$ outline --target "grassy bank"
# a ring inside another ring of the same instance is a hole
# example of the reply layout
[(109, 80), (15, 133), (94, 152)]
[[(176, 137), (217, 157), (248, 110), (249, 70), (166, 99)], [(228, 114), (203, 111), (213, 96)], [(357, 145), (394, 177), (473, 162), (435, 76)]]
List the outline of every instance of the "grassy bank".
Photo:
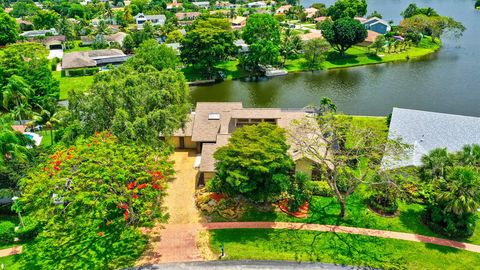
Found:
[(244, 259), (267, 260), (313, 261), (318, 262), (365, 266), (384, 269), (471, 269), (480, 263), (480, 256), (476, 253), (441, 246), (391, 239), (387, 239), (358, 235), (349, 235), (338, 233), (315, 232), (288, 230), (258, 229), (232, 229), (230, 230), (219, 230), (211, 231), (211, 247), (216, 254), (220, 254), (220, 246), (224, 243), (225, 251), (227, 255), (226, 259), (237, 260)]
[(90, 76), (70, 77), (61, 77), (61, 73), (59, 71), (55, 71), (52, 75), (60, 81), (60, 100), (64, 100), (68, 98), (68, 92), (71, 90), (79, 90), (84, 91), (88, 89), (93, 83), (93, 80), (94, 76)]

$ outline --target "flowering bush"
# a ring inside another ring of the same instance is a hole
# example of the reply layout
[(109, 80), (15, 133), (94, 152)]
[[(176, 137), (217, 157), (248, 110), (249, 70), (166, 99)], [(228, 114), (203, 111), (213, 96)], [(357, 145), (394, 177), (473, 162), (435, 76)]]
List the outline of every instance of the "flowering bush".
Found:
[[(163, 215), (161, 208), (161, 200), (164, 194), (165, 177), (173, 173), (172, 164), (166, 160), (170, 153), (164, 149), (154, 149), (144, 145), (138, 146), (134, 144), (120, 143), (116, 137), (107, 132), (102, 132), (69, 148), (60, 149), (35, 171), (22, 181), (22, 202), (28, 215), (42, 226), (43, 230), (38, 236), (34, 245), (26, 249), (25, 258), (26, 268), (52, 268), (60, 269), (83, 268), (78, 265), (96, 265), (101, 269), (118, 268), (127, 265), (141, 253), (145, 242), (138, 231), (139, 227), (152, 225), (155, 219)], [(118, 249), (112, 249), (116, 245), (122, 246)], [(42, 257), (41, 261), (33, 258)]]

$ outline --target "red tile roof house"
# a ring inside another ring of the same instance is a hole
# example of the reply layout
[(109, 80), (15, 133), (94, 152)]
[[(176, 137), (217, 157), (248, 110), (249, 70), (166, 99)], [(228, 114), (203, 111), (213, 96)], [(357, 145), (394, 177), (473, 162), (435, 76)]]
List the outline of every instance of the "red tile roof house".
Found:
[[(178, 149), (195, 149), (201, 158), (198, 173), (197, 182), (197, 186), (203, 185), (215, 176), (215, 160), (213, 155), (218, 148), (227, 145), (232, 132), (237, 128), (248, 125), (264, 122), (275, 124), (283, 128), (289, 128), (292, 121), (306, 117), (312, 113), (301, 109), (259, 108), (244, 108), (241, 102), (197, 102), (195, 111), (190, 114), (189, 119), (184, 128), (177, 131), (171, 137), (163, 138), (171, 143)], [(313, 163), (311, 159), (302, 154), (294, 144), (290, 141), (290, 146), (289, 153), (295, 162), (295, 170), (311, 175), (313, 168)]]

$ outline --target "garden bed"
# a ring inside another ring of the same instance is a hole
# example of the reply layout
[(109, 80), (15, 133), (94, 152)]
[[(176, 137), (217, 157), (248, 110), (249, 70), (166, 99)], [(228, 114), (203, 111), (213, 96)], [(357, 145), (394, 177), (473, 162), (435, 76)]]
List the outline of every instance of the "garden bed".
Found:
[(304, 204), (300, 206), (297, 212), (290, 212), (288, 208), (288, 200), (284, 200), (280, 202), (279, 203), (279, 208), (285, 213), (294, 217), (299, 218), (306, 218), (308, 217), (309, 205), (308, 201), (304, 203)]

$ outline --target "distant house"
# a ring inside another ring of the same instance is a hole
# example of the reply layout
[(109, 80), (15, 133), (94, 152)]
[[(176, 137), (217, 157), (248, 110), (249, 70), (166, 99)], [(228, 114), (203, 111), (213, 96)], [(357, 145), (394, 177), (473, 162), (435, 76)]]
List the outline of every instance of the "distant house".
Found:
[(307, 15), (306, 17), (310, 19), (315, 17), (316, 13), (317, 13), (318, 9), (311, 7), (310, 8), (306, 8), (304, 11)]
[(235, 29), (239, 29), (243, 28), (246, 24), (247, 18), (245, 17), (240, 16), (236, 16), (236, 17), (230, 20), (232, 28)]
[(236, 5), (229, 2), (217, 1), (215, 4), (215, 8), (218, 9), (235, 9), (236, 7)]
[(142, 29), (145, 22), (151, 22), (152, 25), (159, 25), (163, 26), (164, 25), (166, 20), (166, 16), (162, 14), (160, 15), (146, 15), (142, 13), (138, 13), (134, 18), (138, 29)]
[(382, 34), (369, 30), (367, 30), (367, 38), (362, 42), (357, 45), (364, 46), (368, 46), (372, 44), (379, 35), (381, 35)]
[(197, 2), (192, 2), (192, 4), (200, 8), (208, 9), (210, 6), (210, 2), (206, 1), (201, 1)]
[(58, 33), (53, 27), (52, 29), (44, 30), (38, 30), (26, 31), (20, 34), (20, 36), (28, 38), (38, 37), (47, 36), (53, 36), (58, 35)]
[[(121, 47), (123, 45), (123, 41), (128, 34), (127, 34), (123, 32), (118, 32), (113, 34), (104, 36), (105, 40), (110, 44), (114, 43), (118, 43)], [(92, 45), (95, 39), (95, 37), (93, 36), (81, 36), (80, 39), (82, 43), (82, 45), (87, 46), (88, 46)]]
[(247, 7), (250, 8), (263, 8), (267, 7), (267, 4), (263, 1), (257, 1), (255, 2), (251, 2), (247, 4)]
[(62, 70), (66, 70), (65, 71), (66, 76), (68, 76), (68, 71), (72, 69), (86, 68), (95, 67), (101, 67), (112, 64), (112, 65), (116, 65), (124, 63), (128, 58), (121, 50), (115, 49), (103, 49), (101, 50), (97, 50), (76, 52), (68, 53), (64, 54), (62, 61)]
[(245, 43), (246, 42), (242, 39), (241, 39), (234, 41), (234, 46), (235, 44), (238, 48), (239, 46), (239, 51), (240, 53), (244, 53), (249, 52), (249, 45)]
[(16, 21), (22, 31), (29, 31), (33, 30), (33, 23), (29, 21), (23, 19), (17, 18)]
[(282, 5), (284, 6), (280, 6), (275, 12), (277, 14), (283, 14), (287, 12), (292, 6), (293, 5)]
[(174, 50), (175, 50), (176, 54), (179, 55), (180, 55), (181, 51), (181, 44), (179, 43), (165, 43), (166, 46)]
[(396, 139), (400, 138), (403, 142), (411, 146), (406, 157), (400, 160), (396, 160), (388, 156), (383, 159), (383, 169), (391, 169), (412, 166), (418, 166), (422, 165), (421, 158), (432, 150), (438, 148), (446, 148), (450, 152), (455, 152), (461, 150), (463, 146), (470, 144), (480, 144), (480, 117), (474, 117), (408, 109), (394, 108), (392, 114), (389, 130), (388, 139)]
[(185, 12), (181, 13), (176, 13), (175, 15), (177, 19), (177, 20), (182, 21), (192, 21), (197, 19), (201, 14), (200, 12)]
[[(241, 102), (197, 102), (195, 111), (189, 115), (189, 119), (184, 128), (176, 131), (173, 136), (165, 138), (173, 144), (176, 148), (185, 149), (196, 149), (201, 157), (199, 168), (198, 184), (203, 185), (215, 175), (215, 165), (216, 161), (213, 155), (218, 148), (227, 145), (232, 132), (243, 126), (265, 122), (277, 125), (283, 128), (288, 128), (293, 120), (306, 117), (309, 113), (301, 109), (295, 110), (286, 110), (278, 108), (244, 108)], [(290, 144), (291, 146), (288, 153), (295, 162), (295, 171), (300, 171), (312, 176), (313, 170), (313, 161), (300, 153), (298, 145)]]
[(367, 29), (378, 33), (383, 35), (390, 31), (391, 31), (391, 27), (389, 23), (384, 20), (380, 19), (376, 17), (372, 17), (372, 18), (366, 20), (362, 22), (361, 22)]
[(182, 3), (178, 3), (177, 0), (173, 0), (173, 2), (172, 3), (168, 3), (166, 7), (167, 10), (171, 10), (175, 9), (176, 10), (181, 9), (183, 4)]
[(318, 23), (318, 22), (322, 22), (329, 18), (330, 17), (323, 16), (321, 16), (314, 19), (314, 21)]

